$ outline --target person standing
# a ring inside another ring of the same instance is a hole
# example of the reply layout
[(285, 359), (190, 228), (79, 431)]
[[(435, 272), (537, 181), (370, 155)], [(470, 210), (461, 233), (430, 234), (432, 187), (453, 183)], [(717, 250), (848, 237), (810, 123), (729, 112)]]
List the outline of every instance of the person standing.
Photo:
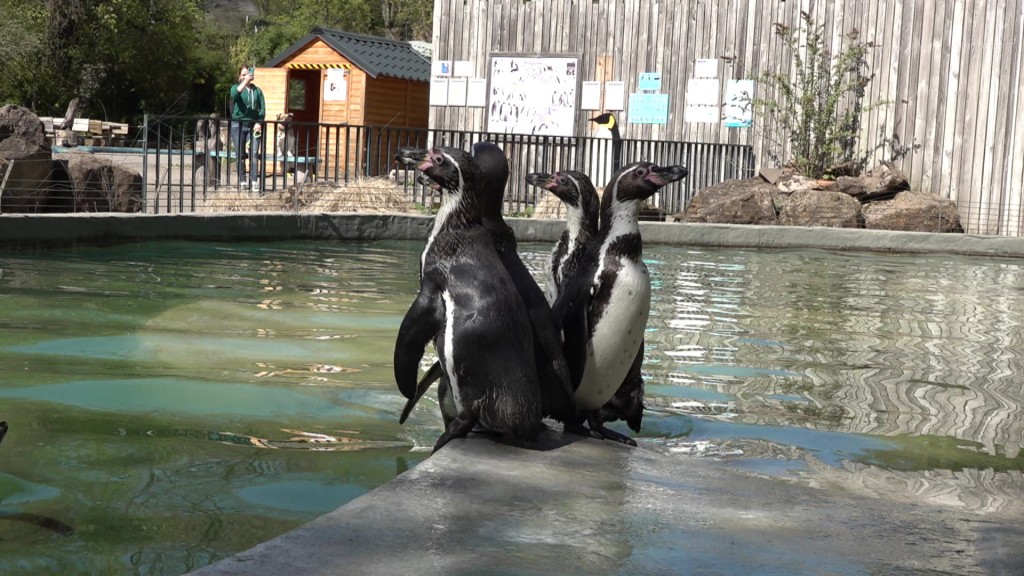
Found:
[[(254, 84), (254, 67), (242, 66), (239, 72), (237, 84), (232, 85), (230, 92), (232, 128), (231, 134), (236, 153), (238, 181), (240, 188), (251, 187), (251, 191), (258, 192), (262, 190), (261, 163), (258, 157), (261, 143), (262, 122), (265, 118), (266, 107), (264, 94), (261, 89)], [(247, 174), (253, 178), (250, 183)]]

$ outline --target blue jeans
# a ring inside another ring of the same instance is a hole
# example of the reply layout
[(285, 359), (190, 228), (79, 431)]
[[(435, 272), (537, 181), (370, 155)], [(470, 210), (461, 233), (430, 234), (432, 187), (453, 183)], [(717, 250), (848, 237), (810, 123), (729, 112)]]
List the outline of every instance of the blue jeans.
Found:
[[(253, 175), (253, 181), (259, 181), (261, 177), (261, 164), (257, 159), (263, 155), (260, 149), (263, 140), (252, 132), (253, 122), (242, 120), (235, 123), (231, 130), (231, 136), (237, 159), (236, 163), (238, 182), (240, 184), (248, 181), (247, 174)], [(248, 153), (246, 150), (248, 144)]]

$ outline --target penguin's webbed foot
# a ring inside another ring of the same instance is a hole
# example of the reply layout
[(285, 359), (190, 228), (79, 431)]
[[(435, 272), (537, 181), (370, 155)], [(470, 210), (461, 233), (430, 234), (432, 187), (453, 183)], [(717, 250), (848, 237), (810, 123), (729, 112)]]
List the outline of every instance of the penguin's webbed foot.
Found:
[(597, 417), (596, 412), (589, 417), (587, 421), (591, 431), (598, 434), (600, 438), (611, 440), (631, 446), (637, 446), (636, 441), (629, 437), (616, 431), (610, 429), (604, 426), (602, 421)]
[(566, 422), (564, 425), (564, 432), (598, 439), (603, 439), (604, 437), (599, 433), (586, 427), (581, 423), (574, 423)]
[(446, 428), (445, 432), (439, 437), (431, 453), (436, 452), (446, 444), (453, 438), (461, 438), (467, 436), (477, 423), (477, 417), (464, 411), (455, 417)]

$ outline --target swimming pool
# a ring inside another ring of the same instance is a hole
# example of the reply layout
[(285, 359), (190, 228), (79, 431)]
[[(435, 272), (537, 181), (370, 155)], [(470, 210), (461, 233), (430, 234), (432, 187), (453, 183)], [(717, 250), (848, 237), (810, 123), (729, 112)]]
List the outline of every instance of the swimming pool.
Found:
[[(375, 487), (425, 458), (441, 427), (434, 403), (424, 400), (404, 427), (396, 423), (404, 401), (393, 384), (390, 364), (395, 334), (415, 291), (420, 242), (298, 242), (249, 244), (163, 242), (0, 253), (0, 417), (12, 427), (0, 447), (0, 574), (113, 573), (180, 574), (274, 537)], [(773, 252), (648, 246), (645, 255), (655, 284), (645, 363), (649, 408), (640, 442), (671, 458), (720, 457), (755, 474), (812, 476), (831, 482), (871, 487), (896, 477), (918, 492), (932, 490), (966, 510), (1016, 513), (1023, 499), (1024, 392), (1020, 386), (1024, 263), (1016, 260), (795, 251)], [(528, 243), (520, 248), (529, 266), (539, 271), (550, 246)]]

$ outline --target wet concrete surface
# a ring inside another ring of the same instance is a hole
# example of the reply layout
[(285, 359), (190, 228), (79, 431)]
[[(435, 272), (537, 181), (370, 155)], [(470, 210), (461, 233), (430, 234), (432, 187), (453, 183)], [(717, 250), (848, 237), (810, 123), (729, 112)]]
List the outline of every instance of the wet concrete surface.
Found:
[(672, 454), (653, 444), (635, 448), (550, 432), (535, 447), (515, 447), (478, 436), (452, 442), (441, 451), (385, 485), (300, 528), (233, 557), (194, 572), (195, 576), (372, 574), (377, 575), (530, 575), (534, 574), (643, 575), (649, 574), (764, 575), (1024, 574), (1023, 531), (1008, 518), (976, 514), (938, 505), (848, 491), (832, 482), (828, 487), (797, 476), (770, 476), (737, 469), (729, 461)]

